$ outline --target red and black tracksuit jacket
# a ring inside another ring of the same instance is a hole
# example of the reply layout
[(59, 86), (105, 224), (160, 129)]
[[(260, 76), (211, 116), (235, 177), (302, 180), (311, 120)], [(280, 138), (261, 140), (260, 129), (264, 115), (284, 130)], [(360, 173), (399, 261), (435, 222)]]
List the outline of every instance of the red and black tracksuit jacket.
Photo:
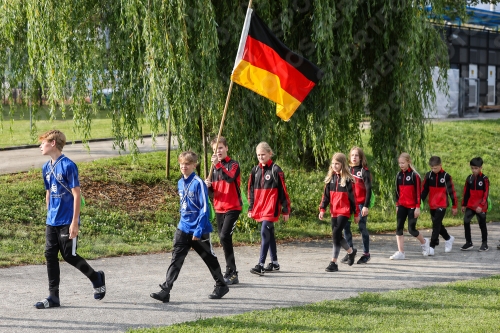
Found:
[(475, 211), (477, 207), (481, 207), (482, 212), (486, 213), (488, 208), (487, 200), (489, 193), (489, 182), (488, 177), (481, 172), (477, 177), (472, 174), (467, 177), (464, 188), (463, 192), (462, 207), (466, 207)]
[(248, 184), (248, 193), (249, 207), (248, 211), (253, 219), (260, 222), (264, 221), (275, 222), (279, 220), (280, 213), (286, 215), (290, 215), (290, 202), (285, 183), (284, 173), (280, 167), (269, 160), (264, 167), (261, 163), (252, 169)]
[(421, 193), (421, 200), (424, 201), (429, 194), (429, 206), (431, 210), (434, 210), (440, 208), (446, 209), (449, 205), (448, 197), (451, 198), (452, 204), (452, 208), (455, 209), (457, 208), (457, 199), (452, 177), (442, 169), (437, 174), (430, 170), (424, 177), (423, 187)]
[(329, 183), (325, 184), (324, 191), (319, 208), (321, 212), (325, 212), (329, 204), (330, 206), (330, 213), (332, 218), (343, 216), (350, 218), (352, 214), (359, 215), (359, 206), (356, 204), (355, 193), (353, 182), (348, 179), (347, 178), (345, 186), (341, 186), (341, 176), (335, 173)]
[(210, 193), (213, 193), (214, 210), (218, 213), (225, 213), (229, 211), (242, 211), (242, 202), (240, 190), (240, 168), (238, 163), (227, 156), (224, 160), (220, 161), (215, 165), (211, 178), (212, 185), (209, 189)]
[(358, 205), (362, 205), (365, 207), (369, 207), (371, 198), (372, 188), (372, 181), (370, 171), (366, 168), (362, 166), (355, 166), (350, 168), (351, 173), (355, 179), (355, 184), (354, 184), (356, 203)]
[(421, 184), (421, 179), (419, 175), (409, 167), (406, 171), (401, 171), (397, 174), (396, 181), (396, 206), (402, 206), (408, 208), (420, 208), (420, 204)]

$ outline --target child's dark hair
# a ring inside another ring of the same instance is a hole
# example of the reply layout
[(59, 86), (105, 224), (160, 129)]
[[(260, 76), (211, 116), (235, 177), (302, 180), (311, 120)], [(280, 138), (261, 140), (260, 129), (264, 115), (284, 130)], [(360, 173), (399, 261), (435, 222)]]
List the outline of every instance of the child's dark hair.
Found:
[(481, 167), (482, 167), (483, 163), (483, 161), (481, 157), (474, 157), (476, 158), (471, 159), (470, 164), (470, 166)]
[(431, 156), (429, 160), (429, 166), (432, 167), (437, 166), (442, 164), (441, 161), (440, 157), (438, 156)]

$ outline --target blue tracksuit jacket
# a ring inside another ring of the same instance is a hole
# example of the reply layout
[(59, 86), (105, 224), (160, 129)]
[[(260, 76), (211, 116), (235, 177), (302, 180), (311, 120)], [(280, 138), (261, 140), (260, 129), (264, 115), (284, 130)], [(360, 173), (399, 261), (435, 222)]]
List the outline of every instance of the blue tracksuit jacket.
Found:
[(201, 238), (201, 235), (209, 233), (213, 231), (209, 218), (208, 191), (206, 185), (202, 179), (194, 172), (187, 178), (181, 178), (178, 182), (178, 191), (180, 198), (180, 221), (177, 228), (185, 233), (194, 235), (196, 237)]

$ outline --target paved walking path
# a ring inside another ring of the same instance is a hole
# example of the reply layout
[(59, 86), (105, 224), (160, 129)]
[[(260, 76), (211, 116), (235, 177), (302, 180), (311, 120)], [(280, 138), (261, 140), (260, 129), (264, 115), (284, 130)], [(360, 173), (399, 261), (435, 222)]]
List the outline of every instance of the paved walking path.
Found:
[[(99, 259), (90, 262), (94, 268), (105, 272), (108, 292), (102, 301), (94, 301), (90, 282), (72, 267), (65, 263), (61, 264), (61, 308), (38, 310), (32, 305), (47, 296), (47, 280), (45, 265), (14, 267), (0, 270), (0, 332), (74, 332), (123, 332), (130, 328), (160, 326), (210, 317), (237, 314), (253, 310), (292, 306), (325, 300), (343, 299), (357, 295), (362, 292), (382, 292), (398, 289), (417, 287), (500, 274), (500, 251), (495, 248), (500, 237), (500, 223), (488, 223), (490, 251), (481, 253), (476, 250), (480, 244), (480, 231), (477, 225), (472, 226), (475, 249), (468, 252), (460, 251), (459, 247), (464, 243), (463, 227), (448, 228), (456, 238), (452, 253), (444, 253), (444, 241), (438, 246), (434, 257), (422, 257), (419, 243), (410, 236), (405, 237), (407, 261), (392, 261), (387, 258), (396, 250), (395, 236), (387, 234), (371, 236), (372, 260), (366, 265), (340, 265), (340, 272), (328, 273), (324, 271), (331, 256), (331, 242), (326, 240), (303, 243), (289, 243), (278, 246), (278, 255), (282, 270), (259, 277), (248, 272), (258, 262), (259, 246), (244, 246), (235, 248), (240, 284), (229, 287), (230, 291), (222, 300), (211, 300), (206, 296), (213, 290), (213, 282), (208, 270), (195, 252), (191, 251), (171, 294), (171, 302), (163, 304), (149, 297), (150, 292), (159, 291), (158, 284), (163, 281), (170, 258), (169, 254), (160, 254)], [(214, 248), (223, 266), (222, 248)], [(430, 230), (422, 230), (425, 237), (430, 237)], [(354, 242), (359, 248), (361, 240), (358, 236)]]
[[(4, 174), (28, 171), (32, 169), (41, 168), (45, 162), (49, 159), (47, 156), (42, 155), (38, 147), (7, 150), (0, 150), (0, 174)], [(104, 141), (95, 141), (89, 143), (90, 150), (87, 150), (82, 143), (69, 144), (64, 147), (63, 153), (75, 162), (83, 162), (96, 160), (102, 158), (115, 157), (121, 155), (128, 154), (128, 151), (125, 152), (113, 149), (113, 140), (106, 140)], [(143, 138), (143, 142), (137, 142), (138, 147), (140, 152), (165, 151), (167, 146), (167, 141), (165, 137), (157, 137), (154, 146), (152, 138)], [(172, 142), (171, 147), (176, 149), (178, 144), (176, 138), (172, 136)]]

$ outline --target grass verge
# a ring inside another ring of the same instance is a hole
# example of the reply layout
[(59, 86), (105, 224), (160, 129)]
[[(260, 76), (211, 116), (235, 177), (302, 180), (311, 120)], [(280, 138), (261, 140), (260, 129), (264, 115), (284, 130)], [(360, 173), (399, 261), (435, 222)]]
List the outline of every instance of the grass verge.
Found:
[(266, 311), (255, 311), (238, 315), (199, 320), (165, 327), (130, 330), (129, 333), (205, 332), (326, 332), (444, 332), (497, 332), (499, 327), (497, 318), (500, 307), (500, 275), (475, 280), (458, 282), (416, 289), (410, 289), (380, 293), (363, 293), (358, 296), (343, 300), (325, 301), (313, 304), (288, 308), (278, 308)]

